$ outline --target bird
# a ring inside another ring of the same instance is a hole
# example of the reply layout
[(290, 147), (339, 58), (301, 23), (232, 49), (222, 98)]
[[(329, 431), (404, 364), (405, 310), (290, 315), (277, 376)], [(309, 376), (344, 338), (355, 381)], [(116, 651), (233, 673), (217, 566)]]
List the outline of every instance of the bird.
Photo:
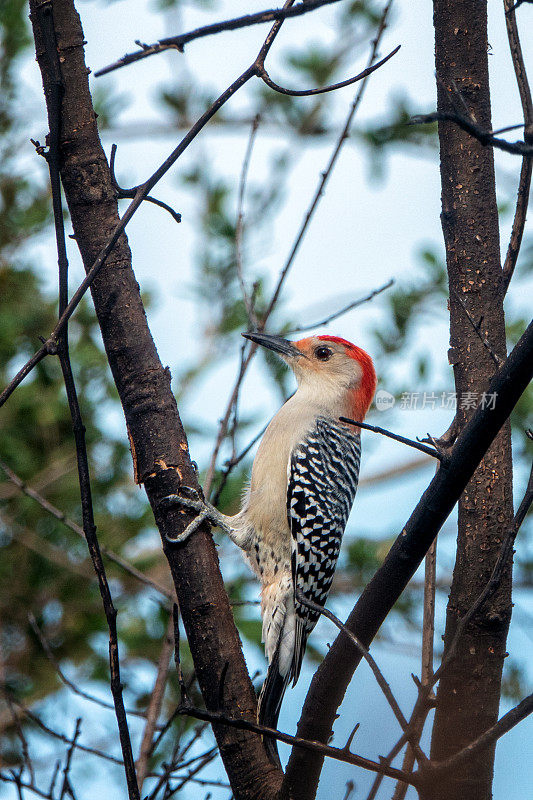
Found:
[[(376, 372), (371, 358), (363, 349), (340, 337), (327, 335), (312, 336), (293, 342), (279, 336), (258, 332), (241, 334), (247, 339), (278, 354), (292, 370), (297, 382), (297, 389), (271, 420), (261, 440), (253, 463), (250, 482), (244, 494), (239, 512), (232, 516), (225, 515), (202, 499), (171, 494), (164, 500), (198, 510), (198, 516), (175, 541), (185, 541), (206, 518), (226, 532), (242, 552), (261, 584), (262, 637), (269, 666), (258, 702), (258, 723), (269, 728), (276, 728), (283, 698), (288, 685), (298, 681), (308, 637), (319, 618), (319, 612), (305, 605), (306, 600), (324, 607), (332, 581), (344, 532), (357, 490), (361, 449), (359, 427), (340, 421), (340, 416), (362, 422), (371, 404), (377, 384)], [(265, 747), (271, 762), (280, 765), (275, 738), (264, 736)]]

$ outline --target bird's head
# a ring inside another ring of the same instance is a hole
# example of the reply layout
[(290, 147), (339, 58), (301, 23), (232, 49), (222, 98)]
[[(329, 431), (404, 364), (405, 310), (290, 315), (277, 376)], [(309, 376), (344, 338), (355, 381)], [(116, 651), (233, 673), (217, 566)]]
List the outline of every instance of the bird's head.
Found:
[(364, 350), (344, 339), (334, 336), (325, 335), (308, 337), (295, 342), (289, 341), (281, 337), (260, 333), (246, 333), (244, 337), (277, 353), (293, 370), (299, 386), (307, 396), (333, 408), (343, 408), (340, 413), (362, 421), (371, 403), (376, 387), (377, 381), (372, 359)]

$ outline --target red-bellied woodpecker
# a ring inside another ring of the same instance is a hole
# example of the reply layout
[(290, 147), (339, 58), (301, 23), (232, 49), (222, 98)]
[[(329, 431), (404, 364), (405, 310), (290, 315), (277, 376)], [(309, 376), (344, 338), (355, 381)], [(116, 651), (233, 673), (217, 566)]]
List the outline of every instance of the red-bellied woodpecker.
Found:
[[(298, 382), (297, 391), (282, 407), (267, 427), (254, 460), (250, 484), (238, 515), (226, 516), (204, 502), (172, 496), (167, 499), (199, 510), (199, 517), (176, 541), (183, 541), (198, 525), (198, 521), (206, 517), (222, 528), (241, 549), (262, 584), (261, 601), (263, 639), (269, 667), (259, 700), (259, 723), (276, 728), (283, 695), (289, 682), (298, 680), (307, 639), (320, 615), (298, 600), (299, 595), (324, 606), (330, 588), (344, 531), (357, 489), (360, 455), (360, 431), (338, 421), (341, 416), (362, 421), (371, 403), (376, 385), (376, 376), (371, 358), (365, 351), (343, 339), (331, 336), (313, 336), (293, 343), (279, 337), (257, 333), (243, 336), (278, 353), (292, 369)], [(270, 757), (277, 760), (276, 742), (265, 740)]]

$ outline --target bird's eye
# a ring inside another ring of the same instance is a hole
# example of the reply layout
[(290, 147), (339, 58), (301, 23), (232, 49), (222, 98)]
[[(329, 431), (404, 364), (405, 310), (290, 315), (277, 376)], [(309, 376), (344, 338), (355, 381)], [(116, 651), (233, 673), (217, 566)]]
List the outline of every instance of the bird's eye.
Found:
[(315, 355), (318, 359), (322, 361), (326, 361), (330, 358), (332, 354), (332, 350), (328, 347), (324, 346), (319, 346), (315, 351)]

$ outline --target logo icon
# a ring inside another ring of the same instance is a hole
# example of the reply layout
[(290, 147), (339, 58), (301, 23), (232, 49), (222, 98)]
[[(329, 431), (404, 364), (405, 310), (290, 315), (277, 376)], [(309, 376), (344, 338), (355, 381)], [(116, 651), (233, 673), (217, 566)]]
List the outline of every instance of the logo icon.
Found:
[(392, 394), (385, 390), (381, 389), (376, 392), (374, 403), (378, 411), (385, 411), (393, 407), (395, 403), (395, 398)]

